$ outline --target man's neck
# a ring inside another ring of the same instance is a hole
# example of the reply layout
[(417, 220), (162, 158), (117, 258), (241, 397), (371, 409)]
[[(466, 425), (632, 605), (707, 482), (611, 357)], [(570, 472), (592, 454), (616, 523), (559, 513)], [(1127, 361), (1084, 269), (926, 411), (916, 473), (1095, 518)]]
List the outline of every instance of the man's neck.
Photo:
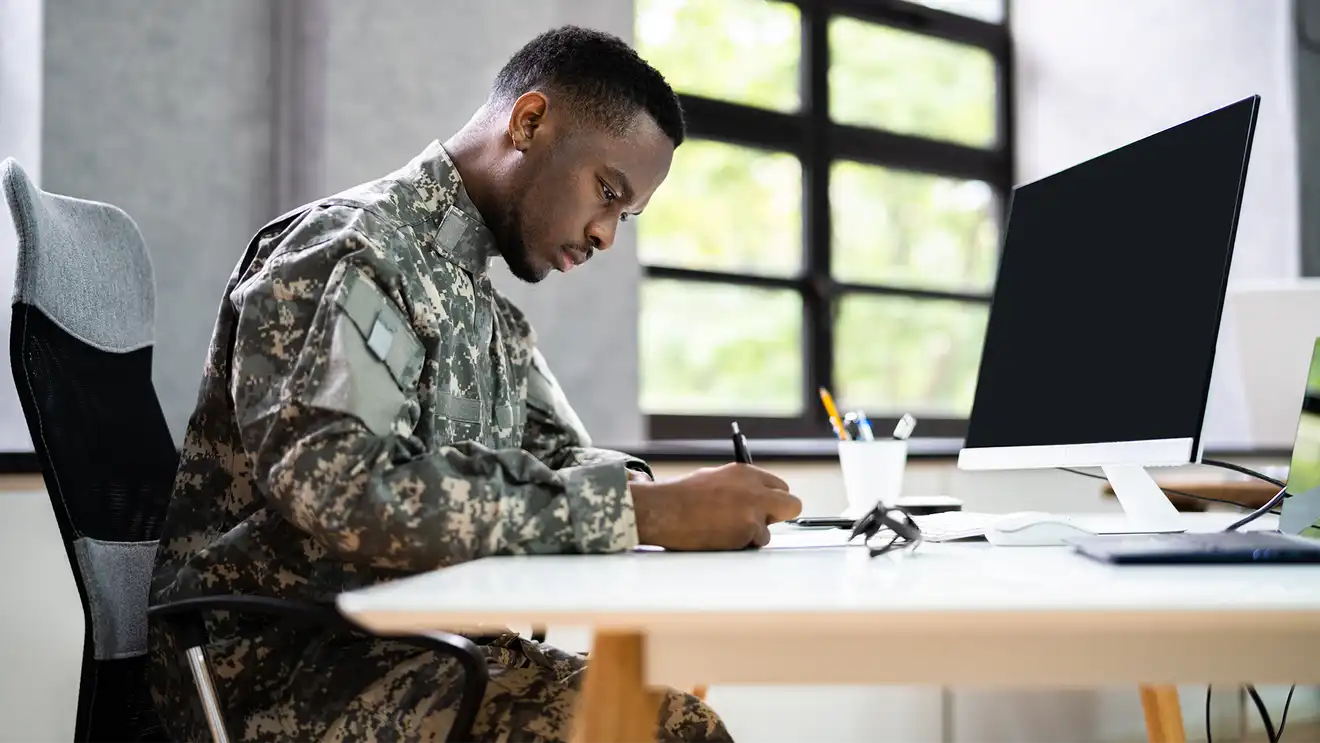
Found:
[(470, 123), (443, 144), (462, 180), (463, 186), (487, 225), (493, 225), (492, 219), (498, 214), (498, 204), (501, 197), (495, 181), (503, 166), (497, 144), (493, 142), (489, 132)]

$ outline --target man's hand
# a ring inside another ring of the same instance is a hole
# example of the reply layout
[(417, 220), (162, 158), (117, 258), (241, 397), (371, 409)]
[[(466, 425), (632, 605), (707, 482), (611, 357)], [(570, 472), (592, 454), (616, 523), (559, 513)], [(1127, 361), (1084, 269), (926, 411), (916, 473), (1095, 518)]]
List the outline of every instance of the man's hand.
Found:
[(718, 467), (701, 469), (678, 479), (653, 483), (632, 481), (630, 488), (634, 500), (639, 541), (643, 544), (658, 546), (673, 550), (733, 550), (766, 545), (770, 538), (767, 525), (797, 517), (801, 511), (801, 501), (788, 492), (788, 487), (782, 480), (759, 468), (744, 464), (728, 464)]

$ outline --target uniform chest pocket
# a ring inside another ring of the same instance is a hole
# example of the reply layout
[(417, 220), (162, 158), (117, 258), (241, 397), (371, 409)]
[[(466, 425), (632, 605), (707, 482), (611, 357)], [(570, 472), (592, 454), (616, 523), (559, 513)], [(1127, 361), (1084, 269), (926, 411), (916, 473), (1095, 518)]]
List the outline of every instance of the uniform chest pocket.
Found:
[(441, 443), (457, 443), (467, 441), (473, 441), (484, 443), (486, 414), (481, 400), (463, 396), (450, 392), (442, 391), (437, 394), (435, 410), (436, 425), (435, 429), (442, 439)]
[(505, 402), (488, 407), (483, 401), (447, 392), (439, 392), (436, 397), (435, 428), (441, 439), (440, 444), (474, 441), (493, 448), (504, 448), (520, 445), (520, 410), (511, 403)]

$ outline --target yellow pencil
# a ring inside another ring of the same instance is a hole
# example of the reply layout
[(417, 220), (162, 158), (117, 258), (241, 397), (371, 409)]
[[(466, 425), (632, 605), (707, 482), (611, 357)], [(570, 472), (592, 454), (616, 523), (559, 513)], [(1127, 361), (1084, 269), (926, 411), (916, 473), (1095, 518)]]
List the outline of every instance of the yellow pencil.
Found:
[(820, 387), (818, 391), (830, 421), (835, 430), (837, 436), (842, 440), (850, 440), (850, 437), (839, 415), (833, 398), (829, 391), (824, 387)]

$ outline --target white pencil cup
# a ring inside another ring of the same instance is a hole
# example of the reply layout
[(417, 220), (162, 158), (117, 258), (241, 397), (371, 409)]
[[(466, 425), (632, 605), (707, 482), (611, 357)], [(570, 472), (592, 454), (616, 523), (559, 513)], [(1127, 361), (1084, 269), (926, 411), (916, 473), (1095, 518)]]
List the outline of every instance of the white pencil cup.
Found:
[(891, 439), (882, 439), (871, 441), (842, 441), (838, 442), (840, 462), (848, 506), (845, 518), (859, 518), (881, 501), (891, 505), (896, 503), (902, 491), (908, 446), (907, 440)]

